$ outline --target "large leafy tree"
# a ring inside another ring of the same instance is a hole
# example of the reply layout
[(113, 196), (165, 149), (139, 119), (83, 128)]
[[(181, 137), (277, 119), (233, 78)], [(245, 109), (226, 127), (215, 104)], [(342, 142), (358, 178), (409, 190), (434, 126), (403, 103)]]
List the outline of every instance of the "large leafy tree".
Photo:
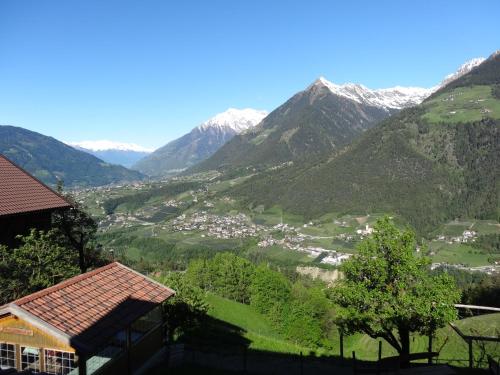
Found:
[(97, 223), (72, 196), (71, 194), (64, 194), (62, 188), (62, 182), (60, 182), (57, 187), (58, 192), (64, 196), (66, 200), (70, 202), (72, 207), (68, 209), (58, 211), (53, 214), (52, 223), (57, 242), (62, 246), (77, 252), (80, 272), (85, 273), (89, 267), (99, 266), (103, 265), (107, 262), (95, 247), (95, 240), (97, 229)]
[(452, 278), (445, 274), (431, 276), (428, 271), (429, 259), (415, 255), (416, 243), (414, 232), (408, 229), (400, 231), (387, 216), (377, 221), (373, 236), (363, 241), (359, 247), (359, 253), (343, 264), (342, 269), (345, 276), (333, 290), (333, 298), (340, 307), (338, 311), (337, 322), (346, 334), (362, 332), (373, 338), (383, 338), (401, 354), (406, 357), (410, 352), (410, 333), (430, 335), (438, 328), (457, 318), (454, 304), (459, 301), (460, 295)]
[(54, 232), (49, 232), (37, 231), (33, 229), (28, 236), (21, 237), (22, 245), (17, 248), (9, 249), (4, 246), (0, 246), (0, 305), (28, 294), (45, 288), (53, 285), (77, 274), (78, 274), (78, 260), (74, 252), (69, 252), (54, 241)]
[(247, 260), (230, 253), (219, 253), (212, 259), (206, 260), (200, 259), (190, 262), (186, 275), (190, 282), (205, 290), (214, 292), (219, 295), (229, 299), (244, 303), (249, 303), (250, 299), (250, 287), (255, 271), (255, 266)]
[(208, 310), (208, 306), (204, 298), (204, 293), (202, 289), (190, 282), (186, 275), (179, 272), (172, 272), (164, 276), (160, 277), (160, 281), (169, 287), (176, 291), (176, 295), (165, 302), (164, 307), (164, 315), (168, 330), (169, 339), (173, 340), (192, 331), (200, 327), (206, 318)]
[(285, 304), (290, 299), (291, 289), (290, 283), (285, 276), (278, 272), (271, 270), (266, 264), (261, 264), (256, 269), (250, 288), (251, 295), (250, 302), (259, 312), (266, 314), (270, 313), (276, 305)]

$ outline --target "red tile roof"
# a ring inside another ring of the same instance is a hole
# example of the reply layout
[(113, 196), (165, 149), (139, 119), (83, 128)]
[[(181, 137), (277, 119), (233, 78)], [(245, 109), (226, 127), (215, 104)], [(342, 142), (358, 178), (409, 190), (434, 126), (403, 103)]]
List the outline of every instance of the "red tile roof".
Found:
[(71, 346), (86, 351), (97, 349), (102, 345), (133, 322), (173, 295), (174, 291), (155, 281), (117, 262), (108, 265), (70, 279), (51, 287), (19, 299), (8, 305), (18, 308), (67, 336)]
[(70, 207), (70, 205), (66, 200), (37, 179), (22, 169), (0, 154), (0, 216), (7, 215), (58, 208)]

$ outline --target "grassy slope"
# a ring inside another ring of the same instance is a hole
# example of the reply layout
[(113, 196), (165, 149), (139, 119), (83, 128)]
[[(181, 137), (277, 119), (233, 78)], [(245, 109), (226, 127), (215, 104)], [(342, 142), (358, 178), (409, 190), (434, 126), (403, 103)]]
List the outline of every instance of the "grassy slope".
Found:
[[(285, 353), (296, 353), (301, 352), (308, 353), (312, 350), (290, 342), (274, 331), (264, 317), (250, 306), (231, 301), (212, 294), (207, 294), (207, 301), (211, 307), (209, 314), (213, 317), (244, 329), (244, 337), (251, 342), (249, 347), (253, 349)], [(468, 348), (464, 341), (448, 326), (439, 330), (437, 337), (434, 342), (434, 350), (441, 350), (439, 359), (468, 359)], [(479, 333), (492, 336), (500, 329), (500, 313), (464, 319), (457, 323), (466, 334)], [(358, 358), (365, 359), (376, 359), (378, 351), (378, 341), (364, 335), (358, 334), (346, 338), (344, 348), (347, 357), (354, 350)], [(421, 352), (427, 350), (428, 338), (414, 335), (411, 342), (412, 352)], [(396, 355), (396, 351), (383, 341), (383, 356), (389, 356)], [(488, 347), (488, 352), (500, 357), (500, 345), (495, 344)], [(338, 339), (334, 339), (334, 351), (326, 354), (338, 355)], [(475, 358), (479, 356), (479, 347), (474, 344)]]
[(290, 353), (309, 352), (308, 349), (290, 342), (286, 340), (273, 330), (270, 325), (264, 317), (250, 306), (246, 305), (223, 298), (213, 294), (207, 294), (206, 299), (210, 306), (209, 316), (229, 323), (242, 328), (245, 332), (244, 337), (251, 341), (250, 348), (255, 349), (275, 352)]
[(500, 101), (493, 97), (491, 87), (483, 85), (468, 87), (460, 87), (439, 95), (426, 102), (425, 106), (429, 111), (422, 117), (432, 123), (448, 123), (480, 121), (486, 114), (491, 118), (500, 119)]

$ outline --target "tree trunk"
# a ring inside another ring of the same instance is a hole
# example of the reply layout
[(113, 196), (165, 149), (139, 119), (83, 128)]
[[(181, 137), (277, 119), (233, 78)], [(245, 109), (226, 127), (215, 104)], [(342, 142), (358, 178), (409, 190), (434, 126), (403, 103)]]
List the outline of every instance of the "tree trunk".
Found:
[(401, 367), (405, 368), (409, 367), (410, 363), (409, 359), (410, 349), (410, 334), (408, 329), (403, 328), (399, 328), (398, 330), (401, 346), (400, 356), (401, 360), (400, 359)]
[(84, 246), (79, 246), (78, 250), (79, 254), (79, 265), (80, 271), (82, 274), (86, 272), (86, 267)]

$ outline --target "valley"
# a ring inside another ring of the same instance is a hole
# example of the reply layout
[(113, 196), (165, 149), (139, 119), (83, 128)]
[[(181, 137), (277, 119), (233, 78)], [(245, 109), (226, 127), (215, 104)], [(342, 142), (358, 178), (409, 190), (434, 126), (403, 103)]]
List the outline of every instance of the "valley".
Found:
[[(247, 206), (230, 195), (231, 189), (247, 179), (242, 177), (230, 180), (217, 180), (213, 173), (195, 177), (178, 177), (171, 181), (79, 190), (74, 192), (75, 197), (94, 215), (99, 224), (99, 239), (106, 250), (113, 250), (115, 256), (123, 256), (135, 262), (145, 262), (156, 268), (166, 259), (188, 262), (192, 251), (197, 256), (208, 256), (217, 252), (230, 250), (257, 260), (266, 260), (278, 264), (296, 267), (305, 266), (327, 269), (335, 268), (355, 253), (357, 244), (372, 232), (374, 222), (386, 213), (357, 214), (329, 213), (313, 219), (289, 213), (278, 206)], [(476, 241), (481, 235), (500, 235), (500, 223), (493, 220), (474, 220), (457, 219), (437, 227), (427, 237), (421, 237), (421, 245), (417, 251), (432, 258), (433, 267), (445, 266), (474, 271), (490, 273), (500, 270), (500, 255), (477, 245)], [(396, 222), (402, 227), (407, 224), (402, 217), (395, 216)]]
[(0, 155), (0, 374), (102, 375), (195, 374), (293, 375), (370, 374), (483, 374), (500, 371), (500, 98), (500, 1), (376, 2), (236, 2), (106, 2), (91, 0), (80, 2), (24, 2), (4, 0), (2, 28)]

